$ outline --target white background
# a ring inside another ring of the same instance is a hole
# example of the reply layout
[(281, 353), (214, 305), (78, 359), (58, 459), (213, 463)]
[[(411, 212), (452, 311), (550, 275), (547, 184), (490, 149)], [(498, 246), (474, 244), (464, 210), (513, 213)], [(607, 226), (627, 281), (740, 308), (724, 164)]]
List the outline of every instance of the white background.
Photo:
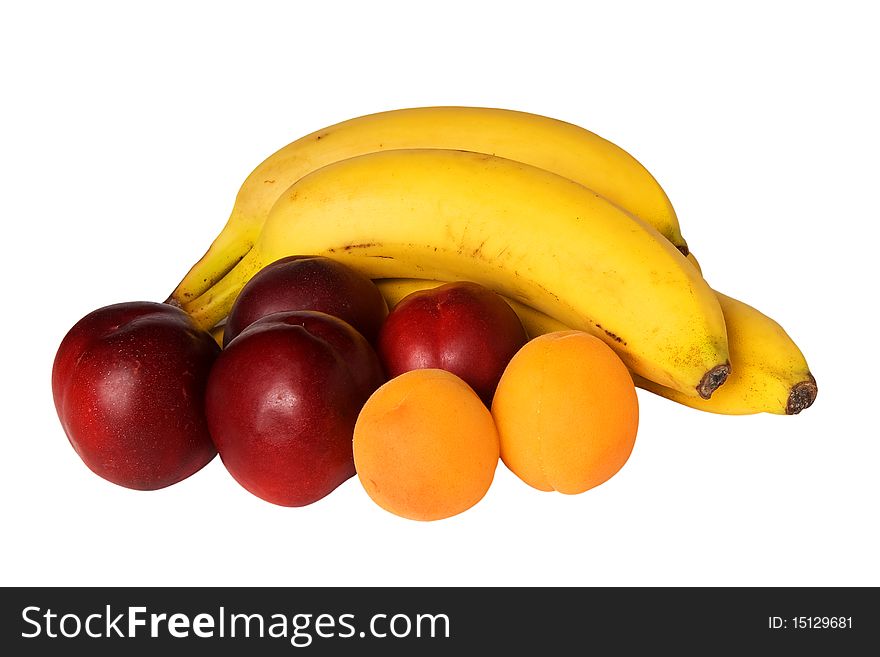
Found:
[[(877, 503), (880, 498), (877, 361), (878, 123), (876, 34), (861, 3), (740, 3), (722, 11), (700, 3), (446, 2), (431, 7), (405, 2), (219, 3), (19, 3), (0, 19), (3, 289), (1, 582), (5, 585), (879, 585)], [(310, 508), (286, 509), (265, 503), (242, 490), (218, 461), (177, 486), (153, 493), (130, 492), (90, 474), (66, 441), (52, 405), (49, 376), (56, 347), (71, 324), (96, 307), (125, 300), (163, 300), (224, 224), (240, 183), (265, 156), (305, 133), (366, 112), (431, 104), (499, 106), (537, 112), (580, 124), (623, 146), (648, 166), (672, 197), (687, 237), (713, 286), (749, 302), (781, 322), (804, 350), (821, 387), (817, 404), (799, 416), (723, 417), (693, 411), (640, 391), (641, 426), (633, 456), (621, 472), (603, 486), (575, 497), (536, 492), (499, 465), (495, 483), (480, 505), (450, 520), (424, 524), (400, 519), (374, 505), (354, 478)]]

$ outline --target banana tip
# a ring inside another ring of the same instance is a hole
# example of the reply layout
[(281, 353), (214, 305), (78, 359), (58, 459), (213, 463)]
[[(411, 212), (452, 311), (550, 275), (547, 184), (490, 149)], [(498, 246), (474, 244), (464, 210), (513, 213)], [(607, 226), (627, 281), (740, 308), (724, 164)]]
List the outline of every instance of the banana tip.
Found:
[(791, 415), (797, 414), (812, 405), (816, 398), (818, 390), (815, 378), (809, 373), (809, 378), (794, 385), (791, 389), (786, 407), (786, 414)]
[(709, 399), (714, 391), (726, 381), (730, 373), (730, 364), (727, 362), (723, 364), (718, 365), (706, 372), (696, 389), (701, 398), (705, 399)]

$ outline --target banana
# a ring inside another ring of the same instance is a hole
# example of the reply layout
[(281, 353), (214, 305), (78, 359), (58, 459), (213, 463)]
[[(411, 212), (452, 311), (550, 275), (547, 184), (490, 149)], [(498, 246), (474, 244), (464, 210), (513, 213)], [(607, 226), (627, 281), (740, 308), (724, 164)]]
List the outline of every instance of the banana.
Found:
[(225, 328), (225, 321), (214, 326), (210, 331), (211, 334), (217, 344), (223, 349), (223, 343)]
[(473, 280), (541, 311), (574, 328), (589, 331), (613, 347), (632, 371), (689, 395), (710, 396), (729, 374), (726, 332), (719, 302), (697, 271), (676, 248), (652, 227), (585, 187), (548, 171), (499, 157), (463, 151), (414, 149), (378, 152), (344, 160), (319, 169), (291, 186), (276, 202), (253, 249), (215, 287), (182, 307), (203, 327), (212, 327), (228, 312), (242, 286), (265, 265), (291, 254), (325, 255), (345, 263), (373, 278), (402, 277)]
[(273, 204), (291, 184), (316, 169), (340, 160), (382, 150), (418, 148), (460, 149), (493, 154), (543, 168), (585, 185), (653, 226), (686, 254), (687, 246), (681, 234), (676, 214), (666, 194), (650, 173), (636, 160), (620, 147), (580, 127), (547, 117), (511, 110), (468, 107), (427, 107), (389, 111), (352, 119), (312, 133), (279, 150), (256, 168), (242, 184), (227, 224), (206, 253), (191, 269), (169, 297), (170, 304), (182, 305), (204, 293), (242, 258), (254, 244)]
[(693, 399), (652, 381), (634, 374), (635, 383), (645, 389), (687, 406), (716, 413), (738, 415), (765, 412), (779, 414), (796, 414), (813, 404), (818, 392), (817, 384), (800, 349), (778, 323), (749, 305), (716, 291), (726, 322), (732, 372), (725, 385), (708, 400)]
[[(776, 414), (796, 414), (811, 405), (817, 396), (817, 385), (800, 350), (779, 324), (749, 305), (716, 291), (725, 319), (729, 343), (732, 372), (724, 385), (707, 400), (687, 396), (637, 375), (632, 376), (637, 386), (671, 400), (701, 410), (719, 414), (740, 415), (764, 412)], [(505, 299), (521, 319), (530, 339), (549, 332), (569, 330), (568, 326), (531, 307), (510, 299)], [(410, 279), (380, 279), (375, 281), (391, 309), (410, 293), (442, 285), (445, 281)]]
[(695, 268), (700, 274), (702, 276), (703, 274), (702, 267), (698, 261), (693, 253), (689, 252), (687, 255), (688, 260)]

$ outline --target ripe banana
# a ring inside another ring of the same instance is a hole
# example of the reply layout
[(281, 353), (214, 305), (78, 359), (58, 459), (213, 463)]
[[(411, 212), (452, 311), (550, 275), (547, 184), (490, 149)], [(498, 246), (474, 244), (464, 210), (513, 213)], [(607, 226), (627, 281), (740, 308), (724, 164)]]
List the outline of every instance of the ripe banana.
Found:
[(209, 330), (216, 343), (222, 348), (225, 329), (225, 322), (221, 322), (223, 323), (218, 324)]
[(291, 254), (325, 255), (343, 262), (373, 278), (400, 277), (474, 280), (576, 328), (589, 331), (610, 345), (633, 371), (688, 395), (710, 396), (729, 374), (726, 332), (719, 302), (697, 271), (676, 248), (653, 228), (585, 187), (548, 171), (499, 157), (463, 151), (420, 149), (385, 151), (352, 158), (323, 167), (293, 184), (275, 203), (256, 245), (227, 276), (203, 295), (183, 306), (202, 327), (210, 328), (226, 315), (242, 286), (265, 265)]
[(640, 387), (687, 406), (716, 413), (736, 415), (764, 412), (780, 414), (796, 414), (814, 403), (818, 391), (816, 382), (801, 351), (779, 324), (749, 305), (721, 293), (716, 293), (724, 315), (727, 328), (732, 372), (727, 382), (710, 400), (693, 399), (635, 374), (634, 379)]
[[(721, 414), (738, 415), (764, 412), (778, 414), (796, 414), (812, 404), (817, 394), (816, 382), (800, 350), (779, 324), (750, 306), (726, 295), (716, 292), (725, 318), (729, 343), (732, 372), (724, 385), (707, 400), (683, 395), (674, 390), (635, 375), (634, 380), (638, 386), (673, 401), (701, 410)], [(554, 331), (569, 330), (568, 326), (535, 309), (513, 300), (506, 299), (520, 318), (530, 338)], [(445, 281), (410, 279), (378, 279), (376, 283), (391, 309), (409, 293), (440, 286)]]
[(492, 154), (543, 168), (583, 184), (652, 225), (684, 253), (687, 249), (672, 205), (660, 185), (640, 163), (620, 147), (580, 127), (543, 116), (510, 110), (466, 107), (427, 107), (391, 111), (355, 118), (312, 133), (279, 150), (256, 168), (242, 185), (227, 224), (206, 253), (192, 268), (171, 295), (168, 301), (180, 306), (204, 293), (242, 258), (254, 244), (273, 204), (289, 186), (308, 173), (333, 162), (368, 153), (392, 149), (425, 148), (459, 149)]

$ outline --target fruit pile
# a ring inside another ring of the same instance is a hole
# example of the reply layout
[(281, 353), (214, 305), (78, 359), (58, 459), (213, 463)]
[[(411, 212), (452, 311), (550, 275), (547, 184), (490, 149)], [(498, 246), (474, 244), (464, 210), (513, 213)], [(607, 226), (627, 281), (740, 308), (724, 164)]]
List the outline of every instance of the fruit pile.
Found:
[(609, 479), (625, 464), (633, 447), (638, 423), (637, 386), (692, 408), (723, 414), (797, 413), (814, 403), (818, 388), (801, 352), (779, 324), (753, 308), (710, 288), (681, 234), (673, 206), (653, 176), (627, 152), (585, 129), (546, 117), (501, 109), (437, 107), (393, 111), (361, 117), (307, 135), (270, 156), (245, 180), (224, 230), (164, 303), (135, 302), (103, 307), (80, 320), (60, 343), (51, 381), (57, 411), (69, 440), (88, 467), (113, 483), (148, 491), (188, 478), (219, 453), (228, 471), (245, 489), (270, 502), (291, 507), (314, 503), (355, 474), (376, 504), (407, 519), (434, 520), (461, 513), (484, 497), (499, 459), (533, 488), (579, 494)]

